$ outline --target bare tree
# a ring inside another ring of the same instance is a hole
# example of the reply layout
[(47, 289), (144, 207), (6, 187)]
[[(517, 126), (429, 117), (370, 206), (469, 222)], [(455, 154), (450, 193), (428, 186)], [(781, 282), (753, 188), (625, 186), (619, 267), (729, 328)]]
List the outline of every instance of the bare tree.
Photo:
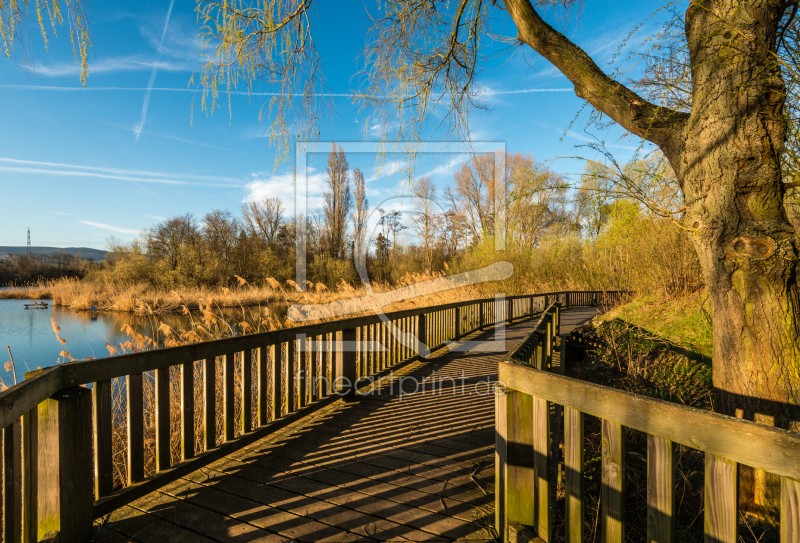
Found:
[(437, 206), (438, 197), (435, 184), (431, 178), (423, 177), (416, 181), (413, 187), (413, 192), (412, 196), (416, 214), (412, 220), (413, 229), (422, 247), (426, 267), (429, 271), (432, 267), (432, 254), (438, 229)]
[(366, 196), (366, 191), (364, 175), (359, 168), (355, 168), (353, 172), (354, 186), (355, 190), (354, 195), (354, 207), (351, 216), (353, 223), (354, 251), (354, 260), (358, 263), (360, 259), (365, 259), (368, 248), (366, 244), (366, 224), (368, 216), (369, 206), (368, 200)]
[(250, 235), (262, 238), (267, 245), (271, 247), (275, 247), (283, 216), (285, 210), (282, 202), (279, 197), (265, 197), (261, 201), (248, 203), (242, 205), (242, 217), (245, 225)]
[(326, 170), (327, 174), (326, 182), (329, 189), (324, 194), (325, 201), (323, 208), (328, 238), (328, 248), (332, 257), (338, 259), (346, 259), (346, 245), (347, 217), (353, 205), (349, 182), (348, 161), (340, 145), (337, 152), (336, 146), (333, 142), (328, 158)]

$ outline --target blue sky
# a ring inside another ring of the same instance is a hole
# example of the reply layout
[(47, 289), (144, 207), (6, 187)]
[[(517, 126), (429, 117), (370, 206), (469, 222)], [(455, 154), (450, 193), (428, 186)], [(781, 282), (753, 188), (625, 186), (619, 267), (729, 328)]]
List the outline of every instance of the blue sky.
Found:
[[(0, 133), (0, 245), (25, 245), (28, 226), (34, 245), (104, 247), (109, 234), (128, 242), (144, 229), (165, 218), (191, 211), (199, 217), (215, 208), (237, 210), (251, 198), (280, 195), (293, 210), (291, 163), (274, 170), (276, 151), (265, 137), (269, 121), (258, 122), (258, 110), (268, 98), (233, 96), (231, 119), (225, 107), (210, 117), (200, 111), (187, 84), (202, 62), (193, 0), (176, 0), (165, 29), (170, 0), (110, 1), (93, 0), (91, 29), (94, 48), (90, 53), (88, 86), (82, 89), (65, 29), (45, 53), (36, 28), (31, 34), (30, 71), (11, 59), (0, 59), (0, 115), (4, 128)], [(479, 77), (491, 110), (473, 115), (470, 127), (475, 140), (503, 142), (509, 152), (532, 153), (556, 171), (570, 175), (582, 171), (581, 161), (561, 157), (593, 154), (582, 146), (590, 136), (580, 120), (567, 129), (582, 107), (568, 80), (527, 47), (499, 60)], [(317, 2), (312, 27), (331, 93), (350, 93), (356, 84), (351, 76), (359, 70), (367, 23), (361, 2), (327, 2)], [(605, 69), (625, 36), (663, 5), (660, 1), (588, 1), (580, 18), (572, 21), (566, 33)], [(321, 123), (320, 141), (355, 142), (376, 140), (377, 132), (363, 127), (368, 115), (345, 97), (335, 98), (335, 113)], [(374, 209), (390, 196), (403, 193), (404, 174), (387, 175), (393, 169), (385, 166), (377, 177), (375, 154), (365, 153), (350, 157), (350, 167), (360, 166), (368, 178), (368, 196)], [(439, 188), (444, 188), (465, 156), (426, 156), (416, 162), (415, 175), (432, 174)], [(309, 162), (309, 193), (312, 204), (321, 196), (326, 148)], [(621, 130), (611, 131), (605, 140), (623, 162), (632, 155), (639, 142), (620, 138)], [(515, 36), (515, 26), (508, 20), (502, 21), (505, 35)], [(155, 78), (143, 118), (143, 107), (155, 66)], [(652, 20), (633, 42), (642, 40), (653, 26)]]

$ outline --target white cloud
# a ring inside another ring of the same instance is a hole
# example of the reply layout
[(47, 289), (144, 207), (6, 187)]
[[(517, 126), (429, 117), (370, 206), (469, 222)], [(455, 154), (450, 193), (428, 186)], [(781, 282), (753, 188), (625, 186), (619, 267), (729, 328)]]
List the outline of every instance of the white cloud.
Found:
[(270, 175), (265, 177), (259, 173), (252, 174), (256, 178), (245, 185), (247, 194), (243, 200), (245, 203), (263, 200), (268, 197), (280, 197), (288, 214), (293, 214), (299, 209), (305, 208), (308, 212), (322, 208), (324, 201), (323, 194), (326, 189), (326, 174), (310, 167), (306, 180), (306, 205), (295, 206), (297, 195), (295, 179), (293, 173)]
[(168, 220), (167, 218), (159, 216), (150, 215), (146, 215), (146, 217), (151, 218), (162, 221), (164, 221)]
[(84, 221), (82, 220), (78, 222), (86, 225), (95, 227), (120, 233), (130, 234), (134, 235), (139, 234), (140, 230), (131, 229), (127, 229), (106, 224), (102, 223), (98, 223), (90, 221)]

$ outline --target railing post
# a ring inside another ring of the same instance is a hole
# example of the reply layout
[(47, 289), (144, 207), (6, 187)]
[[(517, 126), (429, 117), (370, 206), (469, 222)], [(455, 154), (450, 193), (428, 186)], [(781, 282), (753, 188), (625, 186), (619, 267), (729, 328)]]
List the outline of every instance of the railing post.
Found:
[(461, 316), (460, 307), (456, 307), (454, 311), (454, 335), (453, 340), (459, 340), (461, 336)]
[(513, 299), (509, 298), (507, 300), (507, 321), (510, 325), (513, 319)]
[(344, 396), (350, 396), (354, 394), (357, 377), (356, 342), (356, 328), (342, 330), (341, 336), (342, 340), (336, 344), (337, 351), (336, 355), (334, 389), (337, 394)]
[(92, 456), (92, 391), (82, 387), (72, 387), (59, 392), (38, 405), (38, 439), (39, 443), (38, 466), (38, 538), (51, 531), (59, 532), (60, 543), (88, 541), (91, 536), (93, 519)]
[(484, 326), (485, 318), (484, 305), (482, 302), (479, 302), (479, 329), (483, 330)]
[(506, 494), (508, 485), (507, 478), (507, 463), (508, 413), (507, 390), (498, 382), (495, 389), (495, 430), (496, 434), (495, 461), (495, 527), (501, 543), (507, 541)]

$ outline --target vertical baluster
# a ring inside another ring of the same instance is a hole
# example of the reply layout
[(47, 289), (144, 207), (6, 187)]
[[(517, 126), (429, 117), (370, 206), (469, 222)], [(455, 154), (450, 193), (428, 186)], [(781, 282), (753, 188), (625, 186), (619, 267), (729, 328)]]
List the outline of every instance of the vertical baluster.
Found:
[(225, 442), (232, 441), (235, 435), (235, 423), (234, 419), (235, 397), (235, 353), (229, 353), (224, 355), (223, 377), (223, 434)]
[(705, 480), (704, 501), (705, 515), (704, 524), (705, 542), (710, 543), (736, 543), (738, 539), (738, 520), (737, 516), (738, 494), (738, 471), (736, 462), (706, 452), (705, 457)]
[(583, 467), (584, 446), (583, 448), (584, 424), (583, 412), (565, 406), (564, 416), (565, 420), (565, 451), (564, 455), (565, 461), (565, 495), (566, 517), (565, 527), (566, 531), (565, 543), (583, 543), (584, 490)]
[(675, 522), (673, 514), (674, 496), (673, 492), (674, 484), (674, 449), (672, 441), (653, 435), (648, 435), (647, 484), (647, 501), (648, 505), (647, 524), (647, 538), (649, 542), (668, 543), (675, 541)]
[(621, 543), (625, 541), (624, 530), (624, 486), (625, 482), (624, 465), (624, 433), (621, 425), (607, 420), (602, 420), (602, 449), (601, 454), (602, 486), (601, 495), (603, 526), (603, 543)]
[(538, 537), (549, 543), (552, 530), (551, 494), (553, 489), (550, 479), (550, 403), (541, 398), (533, 397), (533, 435), (534, 465), (536, 480), (536, 512)]
[(337, 392), (343, 395), (352, 395), (355, 391), (355, 386), (357, 378), (356, 357), (356, 353), (353, 347), (356, 337), (356, 333), (355, 329), (345, 329), (342, 333), (341, 349), (337, 358), (337, 373), (341, 378), (337, 384)]
[(127, 413), (128, 467), (128, 486), (144, 478), (144, 427), (143, 404), (143, 377), (141, 373), (127, 375), (126, 408)]
[(270, 416), (275, 412), (270, 413), (270, 407), (268, 404), (268, 370), (267, 361), (271, 359), (270, 352), (274, 357), (274, 346), (261, 346), (258, 351), (258, 371), (257, 375), (258, 397), (258, 427), (262, 426), (266, 424)]
[(186, 362), (181, 365), (181, 459), (186, 460), (195, 456), (195, 445), (194, 416), (195, 412), (194, 399), (194, 371), (195, 361)]
[(107, 495), (113, 491), (112, 423), (111, 400), (111, 380), (105, 380), (93, 383), (93, 430), (95, 457), (95, 495), (97, 499)]
[(309, 377), (311, 390), (311, 401), (316, 401), (321, 397), (320, 392), (320, 378), (321, 372), (320, 368), (321, 364), (321, 348), (322, 340), (321, 336), (311, 336), (312, 348), (311, 365), (310, 367), (311, 373)]
[(242, 376), (241, 380), (242, 386), (242, 406), (241, 427), (242, 433), (246, 433), (252, 430), (252, 397), (253, 393), (252, 380), (252, 350), (248, 348), (243, 352), (242, 369)]
[(368, 325), (367, 370), (364, 375), (369, 376), (375, 373), (375, 334), (376, 330), (374, 324)]
[(270, 416), (270, 420), (275, 420), (281, 416), (281, 389), (282, 377), (281, 362), (283, 354), (281, 343), (269, 346), (271, 373), (270, 389), (271, 395), (271, 403), (269, 404)]
[(780, 530), (780, 539), (781, 543), (794, 543), (800, 541), (800, 482), (786, 477), (781, 477), (781, 507)]
[(204, 447), (207, 451), (212, 449), (217, 446), (217, 362), (215, 357), (203, 359), (203, 425)]
[(155, 403), (156, 440), (155, 444), (156, 448), (156, 471), (160, 472), (170, 467), (171, 461), (170, 430), (170, 367), (155, 369)]
[(295, 354), (296, 340), (292, 339), (286, 343), (285, 356), (283, 366), (287, 377), (286, 381), (287, 403), (286, 412), (289, 413), (293, 412), (297, 409), (296, 405), (296, 381)]
[(21, 420), (17, 420), (3, 430), (3, 467), (4, 499), (3, 503), (4, 537), (4, 542), (12, 542), (21, 541), (22, 537), (22, 446), (22, 427)]
[(296, 408), (298, 409), (306, 405), (307, 387), (308, 385), (306, 377), (307, 351), (307, 339), (305, 334), (297, 334), (298, 339), (297, 344), (298, 348), (297, 355), (297, 401)]
[(329, 340), (329, 334), (325, 334), (322, 336), (321, 369), (321, 375), (323, 379), (320, 384), (321, 389), (320, 391), (321, 397), (325, 397), (329, 395), (331, 390), (332, 377), (332, 373), (330, 361), (331, 360), (330, 353), (331, 343)]
[(517, 391), (508, 390), (506, 394), (507, 424), (506, 452), (507, 456), (505, 493), (506, 504), (505, 509), (507, 523), (519, 523), (525, 525), (536, 525), (536, 482), (534, 442), (534, 429), (538, 428), (534, 419), (534, 397)]
[(204, 359), (203, 363), (204, 385), (203, 393), (204, 401), (204, 448), (206, 451), (216, 447), (216, 359), (213, 357)]
[[(29, 541), (33, 543), (38, 542), (37, 530), (38, 480), (38, 409), (34, 408), (23, 415), (22, 420), (22, 481), (23, 485), (22, 496), (22, 525), (23, 541)], [(29, 372), (25, 373), (25, 379), (32, 378), (32, 374), (39, 373), (43, 370), (35, 370), (35, 372)]]

